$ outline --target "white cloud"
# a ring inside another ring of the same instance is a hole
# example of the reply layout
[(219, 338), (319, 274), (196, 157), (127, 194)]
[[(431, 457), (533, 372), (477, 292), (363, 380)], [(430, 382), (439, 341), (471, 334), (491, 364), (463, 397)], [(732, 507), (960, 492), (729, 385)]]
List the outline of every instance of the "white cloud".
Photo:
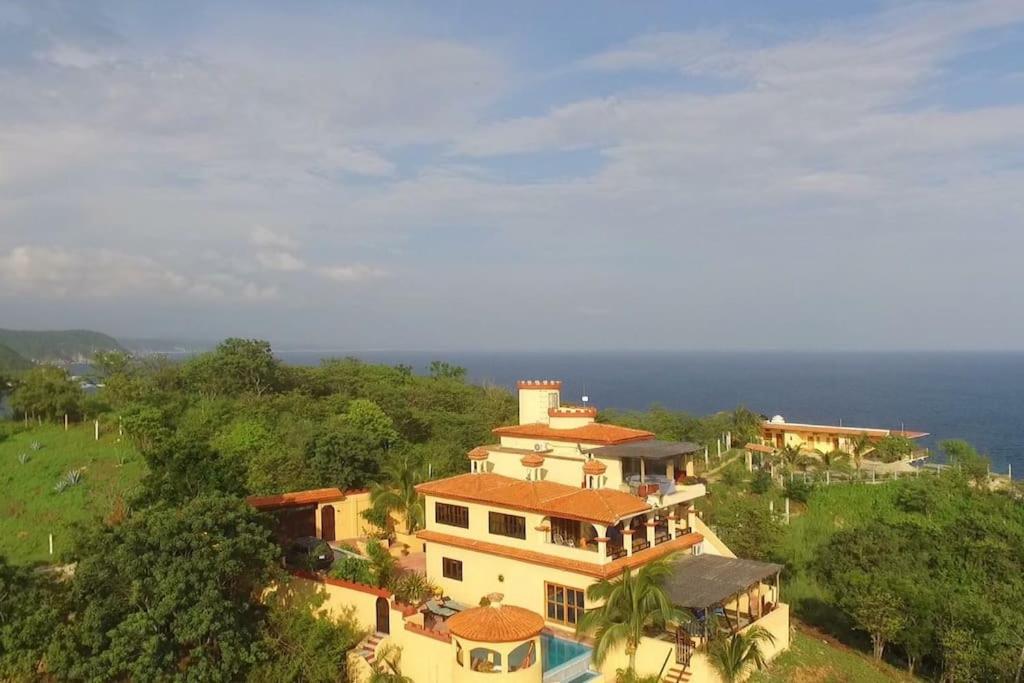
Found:
[(352, 265), (340, 265), (323, 267), (319, 268), (317, 272), (323, 277), (331, 281), (348, 283), (380, 278), (385, 276), (386, 272), (381, 269), (375, 267), (359, 264)]
[(270, 252), (264, 251), (256, 254), (256, 260), (262, 267), (269, 270), (290, 272), (306, 270), (306, 263), (298, 257), (288, 252)]
[(251, 231), (250, 236), (250, 242), (258, 247), (271, 248), (294, 249), (298, 247), (298, 242), (292, 237), (280, 231), (275, 231), (265, 226), (258, 226)]
[(210, 273), (199, 276), (189, 276), (149, 257), (103, 248), (60, 248), (30, 245), (21, 245), (0, 256), (0, 291), (8, 295), (23, 295), (46, 299), (63, 299), (84, 302), (94, 299), (123, 300), (154, 296), (162, 300), (189, 300), (196, 301), (244, 299), (263, 300), (276, 297), (277, 289), (273, 286), (264, 286), (223, 273)]

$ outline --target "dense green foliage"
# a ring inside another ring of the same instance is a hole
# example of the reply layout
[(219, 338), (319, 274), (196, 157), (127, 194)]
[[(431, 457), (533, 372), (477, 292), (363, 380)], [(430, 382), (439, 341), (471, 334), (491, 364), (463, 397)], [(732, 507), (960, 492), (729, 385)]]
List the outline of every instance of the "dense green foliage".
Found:
[(29, 370), (22, 376), (12, 394), (10, 402), (15, 414), (33, 419), (39, 418), (49, 421), (61, 418), (66, 414), (77, 420), (82, 410), (83, 395), (80, 386), (72, 380), (64, 369), (47, 365), (40, 365)]
[(58, 611), (55, 605), (57, 586), (53, 578), (28, 568), (9, 565), (5, 559), (0, 555), (0, 680), (25, 680), (32, 676), (45, 650), (50, 635), (58, 622)]
[(85, 330), (35, 331), (0, 329), (0, 344), (8, 347), (24, 358), (41, 361), (76, 360), (82, 358), (91, 358), (97, 351), (114, 350), (122, 350), (121, 346), (114, 338), (101, 333)]
[(264, 342), (233, 339), (179, 366), (136, 362), (108, 376), (104, 399), (122, 417), (126, 434), (149, 459), (156, 480), (184, 485), (185, 496), (207, 483), (199, 476), (188, 477), (186, 469), (205, 466), (210, 475), (221, 469), (214, 488), (232, 492), (269, 493), (327, 486), (356, 489), (383, 480), (382, 469), (401, 460), (420, 470), (429, 467), (435, 477), (465, 471), (464, 453), (489, 439), (492, 427), (515, 420), (516, 403), (506, 390), (469, 385), (456, 369), (435, 368), (434, 377), (414, 375), (409, 368), (366, 365), (354, 359), (328, 361), (316, 368), (290, 367), (277, 362)]
[(264, 611), (256, 599), (270, 580), (273, 564), (279, 552), (264, 518), (240, 500), (222, 497), (201, 497), (177, 507), (162, 502), (134, 514), (118, 526), (95, 526), (80, 537), (72, 554), (79, 559), (67, 591), (69, 619), (55, 632), (47, 659), (50, 670), (63, 679), (107, 680), (111, 679), (156, 680), (168, 671), (185, 670), (187, 680), (234, 680), (262, 659), (260, 635)]
[(658, 405), (654, 405), (645, 412), (608, 410), (602, 411), (598, 420), (650, 431), (655, 433), (659, 439), (688, 441), (710, 446), (714, 452), (715, 442), (727, 432), (731, 432), (733, 444), (738, 446), (759, 440), (762, 417), (742, 406), (730, 412), (721, 412), (705, 417), (696, 417), (681, 411), (673, 411)]
[(822, 549), (816, 561), (818, 576), (857, 627), (871, 635), (876, 657), (881, 657), (887, 643), (898, 644), (911, 667), (925, 659), (931, 667), (942, 670), (947, 681), (1013, 680), (1024, 644), (1019, 606), (1024, 603), (1024, 507), (1010, 497), (977, 489), (955, 473), (939, 478), (907, 481), (897, 484), (893, 510), (858, 527), (839, 530)]

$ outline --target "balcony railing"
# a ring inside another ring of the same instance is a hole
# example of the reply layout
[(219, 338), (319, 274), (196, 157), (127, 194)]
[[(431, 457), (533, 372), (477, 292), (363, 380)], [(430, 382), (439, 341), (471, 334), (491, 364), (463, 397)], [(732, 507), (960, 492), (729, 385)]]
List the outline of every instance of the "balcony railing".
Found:
[(639, 538), (633, 540), (632, 547), (632, 552), (635, 553), (646, 549), (650, 547), (649, 541), (645, 538)]
[(607, 556), (613, 559), (619, 559), (627, 555), (627, 549), (620, 545), (613, 545), (609, 544), (607, 547)]

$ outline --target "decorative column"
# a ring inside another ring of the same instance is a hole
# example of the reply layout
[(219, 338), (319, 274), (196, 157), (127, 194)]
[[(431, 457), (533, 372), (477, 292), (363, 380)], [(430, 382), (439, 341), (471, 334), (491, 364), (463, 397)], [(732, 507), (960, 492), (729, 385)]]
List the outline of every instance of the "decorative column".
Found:
[(634, 529), (626, 527), (622, 530), (623, 540), (623, 544), (625, 548), (627, 556), (632, 556), (633, 552), (632, 545), (633, 547), (633, 539)]
[(650, 548), (655, 546), (655, 531), (656, 522), (650, 518), (646, 523), (646, 528), (647, 538)]

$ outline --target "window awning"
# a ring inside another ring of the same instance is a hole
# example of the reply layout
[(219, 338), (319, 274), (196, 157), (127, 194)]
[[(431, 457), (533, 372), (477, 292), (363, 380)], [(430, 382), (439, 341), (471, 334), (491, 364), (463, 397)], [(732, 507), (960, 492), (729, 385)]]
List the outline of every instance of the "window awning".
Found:
[(757, 561), (706, 554), (686, 556), (675, 562), (671, 576), (666, 581), (664, 587), (672, 603), (680, 607), (695, 609), (702, 609), (723, 604), (736, 595), (744, 592), (756, 584), (779, 573), (783, 569), (782, 565)]

